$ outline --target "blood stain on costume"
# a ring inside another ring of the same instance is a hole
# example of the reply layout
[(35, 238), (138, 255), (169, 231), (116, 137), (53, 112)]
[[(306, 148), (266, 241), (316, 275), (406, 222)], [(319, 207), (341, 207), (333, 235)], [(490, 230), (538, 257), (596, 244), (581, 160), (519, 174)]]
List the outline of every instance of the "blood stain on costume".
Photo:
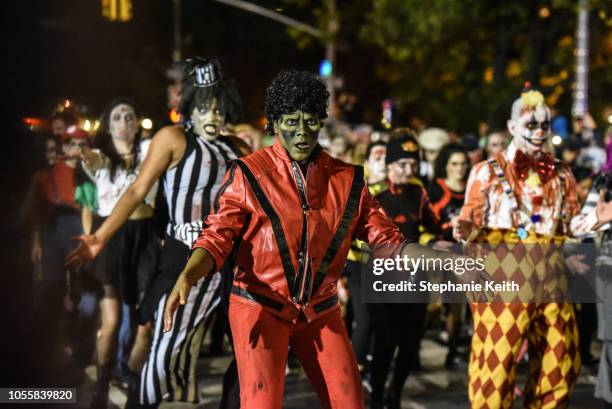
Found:
[(253, 383), (252, 394), (253, 397), (255, 397), (258, 391), (260, 392), (264, 390), (265, 386), (265, 378), (262, 372), (258, 372), (258, 378), (257, 382)]

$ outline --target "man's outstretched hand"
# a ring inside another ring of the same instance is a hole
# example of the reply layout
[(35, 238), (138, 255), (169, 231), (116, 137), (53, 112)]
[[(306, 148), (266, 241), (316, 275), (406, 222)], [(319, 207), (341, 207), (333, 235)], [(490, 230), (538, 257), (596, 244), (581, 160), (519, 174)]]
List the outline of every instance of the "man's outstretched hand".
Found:
[(180, 305), (185, 305), (192, 286), (186, 278), (184, 274), (181, 274), (167, 299), (164, 317), (164, 332), (169, 332), (172, 328), (174, 314)]
[(100, 252), (104, 246), (104, 244), (96, 235), (83, 235), (72, 238), (80, 242), (77, 248), (68, 254), (63, 262), (67, 268), (74, 268), (80, 265), (85, 265), (94, 259)]

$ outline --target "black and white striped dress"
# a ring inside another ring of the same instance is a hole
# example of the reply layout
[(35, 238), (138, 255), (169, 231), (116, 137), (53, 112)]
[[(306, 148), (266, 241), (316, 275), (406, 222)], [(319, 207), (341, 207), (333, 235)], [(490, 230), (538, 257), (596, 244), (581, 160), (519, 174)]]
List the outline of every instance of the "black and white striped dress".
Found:
[(186, 305), (177, 311), (172, 332), (163, 333), (163, 318), (167, 293), (185, 265), (193, 241), (197, 238), (202, 227), (202, 221), (210, 213), (212, 204), (231, 160), (238, 158), (238, 153), (223, 135), (213, 141), (208, 141), (193, 134), (187, 134), (188, 141), (184, 155), (178, 165), (165, 173), (161, 184), (168, 211), (169, 220), (166, 229), (166, 242), (160, 261), (160, 276), (161, 296), (156, 303), (154, 334), (150, 353), (141, 374), (140, 402), (147, 404), (159, 403), (163, 399), (175, 401), (198, 402), (195, 368), (204, 332), (204, 320), (219, 305), (221, 294), (221, 276), (218, 272), (201, 280), (192, 288)]
[(166, 231), (167, 235), (180, 241), (190, 247), (197, 237), (202, 227), (202, 218), (210, 213), (211, 205), (227, 170), (229, 161), (237, 158), (236, 153), (229, 142), (224, 137), (220, 137), (213, 141), (207, 141), (201, 138), (190, 135), (183, 160), (175, 167), (167, 171), (163, 178), (163, 189), (170, 216)]

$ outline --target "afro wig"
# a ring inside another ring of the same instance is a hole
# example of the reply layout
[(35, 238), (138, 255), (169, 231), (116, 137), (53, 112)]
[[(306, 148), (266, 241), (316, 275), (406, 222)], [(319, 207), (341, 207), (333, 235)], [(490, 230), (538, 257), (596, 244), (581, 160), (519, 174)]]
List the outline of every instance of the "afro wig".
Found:
[[(217, 60), (209, 60), (198, 57), (185, 60), (181, 64), (184, 74), (182, 79), (181, 98), (179, 103), (178, 110), (185, 121), (190, 120), (194, 107), (207, 107), (216, 99), (220, 110), (226, 115), (227, 122), (232, 123), (237, 123), (242, 115), (242, 105), (235, 81), (223, 78), (220, 65)], [(218, 80), (208, 86), (196, 86), (196, 68), (206, 66), (212, 64), (217, 75)]]
[(274, 121), (278, 120), (282, 115), (294, 113), (299, 110), (312, 114), (318, 115), (319, 119), (323, 119), (327, 118), (327, 110), (329, 94), (324, 83), (314, 75), (308, 72), (293, 70), (283, 70), (274, 78), (267, 90), (265, 109), (267, 119), (266, 132), (271, 135), (274, 135)]

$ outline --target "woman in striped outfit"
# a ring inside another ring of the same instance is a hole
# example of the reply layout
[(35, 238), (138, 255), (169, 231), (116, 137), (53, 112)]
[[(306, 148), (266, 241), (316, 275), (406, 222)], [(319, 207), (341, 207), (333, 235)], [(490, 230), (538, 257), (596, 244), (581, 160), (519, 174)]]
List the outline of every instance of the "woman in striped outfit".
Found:
[(189, 296), (189, 303), (182, 310), (174, 331), (164, 335), (162, 321), (166, 296), (184, 266), (189, 254), (191, 244), (197, 237), (208, 214), (230, 161), (247, 152), (249, 148), (239, 139), (219, 134), (227, 122), (236, 123), (241, 110), (241, 104), (234, 81), (223, 79), (218, 62), (197, 58), (184, 61), (185, 72), (179, 109), (184, 122), (182, 126), (170, 126), (163, 128), (154, 136), (147, 156), (138, 177), (123, 196), (111, 214), (94, 234), (81, 237), (81, 246), (67, 258), (67, 264), (77, 264), (94, 258), (144, 198), (153, 184), (161, 177), (162, 191), (168, 211), (168, 222), (157, 274), (155, 281), (141, 304), (141, 318), (143, 322), (152, 321), (153, 340), (148, 357), (141, 370), (139, 397), (134, 397), (134, 387), (128, 395), (128, 405), (134, 405), (136, 398), (143, 406), (156, 407), (163, 400), (197, 402), (195, 367), (203, 335), (203, 322), (219, 303), (221, 298), (221, 274), (214, 274), (199, 282)]

